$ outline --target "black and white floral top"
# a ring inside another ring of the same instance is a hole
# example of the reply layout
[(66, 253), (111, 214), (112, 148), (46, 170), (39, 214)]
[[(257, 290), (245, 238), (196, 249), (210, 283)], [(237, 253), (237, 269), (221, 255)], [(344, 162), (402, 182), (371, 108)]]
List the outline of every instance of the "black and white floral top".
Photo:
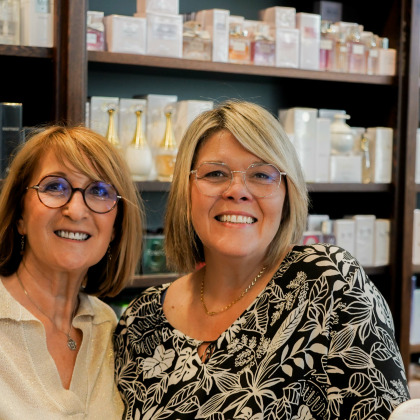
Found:
[(196, 349), (202, 342), (189, 337), (169, 325), (162, 309), (161, 298), (168, 285), (148, 289), (131, 303), (120, 321), (115, 334), (116, 376), (118, 387), (127, 406), (126, 419), (146, 420), (153, 419), (240, 419), (244, 420), (277, 419), (307, 420), (314, 419), (388, 419), (390, 412), (399, 404), (409, 398), (403, 364), (394, 336), (393, 320), (385, 300), (353, 257), (346, 251), (336, 246), (318, 244), (309, 246), (295, 246), (283, 261), (270, 282), (245, 312), (217, 340), (213, 354), (207, 363), (202, 363)]

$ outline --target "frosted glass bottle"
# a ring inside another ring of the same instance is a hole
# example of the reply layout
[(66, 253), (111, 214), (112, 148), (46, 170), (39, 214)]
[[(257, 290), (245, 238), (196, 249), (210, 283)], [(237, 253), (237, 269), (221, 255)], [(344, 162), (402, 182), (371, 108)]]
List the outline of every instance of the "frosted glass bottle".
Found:
[(355, 25), (351, 27), (347, 41), (348, 43), (348, 53), (349, 73), (365, 74), (366, 70), (366, 62), (365, 45), (361, 39), (361, 33), (359, 25), (355, 24)]
[(351, 117), (346, 114), (334, 114), (334, 121), (330, 124), (331, 142), (331, 150), (332, 154), (349, 154), (353, 152), (354, 144), (354, 136), (351, 127), (344, 122)]
[(142, 110), (135, 110), (136, 120), (136, 126), (134, 135), (132, 141), (126, 148), (125, 155), (126, 160), (131, 172), (133, 180), (138, 181), (147, 180), (152, 168), (153, 160), (151, 151), (144, 134), (142, 123)]
[(172, 126), (172, 111), (168, 111), (165, 113), (166, 119), (166, 126), (164, 136), (160, 145), (157, 151), (155, 159), (156, 166), (157, 178), (160, 181), (172, 181), (173, 174), (176, 157), (178, 151)]
[(116, 108), (112, 106), (110, 106), (107, 110), (109, 118), (108, 126), (106, 136), (107, 140), (117, 148), (121, 149), (121, 146), (117, 132), (115, 121), (115, 118)]

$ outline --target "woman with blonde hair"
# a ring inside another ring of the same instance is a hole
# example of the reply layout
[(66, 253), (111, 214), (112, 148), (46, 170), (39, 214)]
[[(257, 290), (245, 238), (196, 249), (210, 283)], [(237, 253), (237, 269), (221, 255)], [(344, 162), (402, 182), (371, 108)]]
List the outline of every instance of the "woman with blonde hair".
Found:
[(124, 407), (115, 384), (112, 336), (117, 320), (112, 309), (96, 297), (116, 296), (133, 275), (140, 253), (142, 226), (142, 207), (128, 169), (120, 153), (102, 136), (84, 127), (49, 126), (34, 134), (16, 154), (2, 188), (0, 199), (0, 361), (2, 368), (0, 375), (0, 416), (2, 420), (21, 418), (40, 419), (96, 418), (121, 419)]

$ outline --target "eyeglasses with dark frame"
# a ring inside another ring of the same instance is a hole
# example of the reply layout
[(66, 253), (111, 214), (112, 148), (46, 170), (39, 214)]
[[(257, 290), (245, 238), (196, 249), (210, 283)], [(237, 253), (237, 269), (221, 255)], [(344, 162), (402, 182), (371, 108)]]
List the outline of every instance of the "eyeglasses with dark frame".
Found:
[(224, 194), (229, 188), (232, 182), (235, 173), (242, 174), (245, 186), (252, 195), (262, 198), (272, 195), (280, 186), (282, 176), (286, 176), (286, 173), (279, 170), (272, 164), (260, 162), (252, 164), (244, 171), (232, 171), (227, 164), (220, 162), (203, 162), (194, 170), (189, 172), (195, 176), (195, 181), (198, 188), (201, 193), (207, 196), (215, 197)]
[(114, 209), (121, 197), (118, 193), (114, 186), (103, 181), (93, 181), (84, 188), (74, 188), (66, 178), (52, 175), (48, 175), (40, 180), (38, 184), (25, 189), (32, 189), (36, 190), (40, 202), (46, 207), (55, 209), (63, 207), (70, 202), (75, 192), (80, 191), (83, 197), (84, 202), (89, 209), (95, 213), (102, 214), (107, 213)]

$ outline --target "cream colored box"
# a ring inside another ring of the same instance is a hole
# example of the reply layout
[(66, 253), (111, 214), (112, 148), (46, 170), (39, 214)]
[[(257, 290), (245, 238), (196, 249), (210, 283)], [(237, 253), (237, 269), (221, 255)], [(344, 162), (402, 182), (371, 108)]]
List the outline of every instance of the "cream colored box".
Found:
[(320, 34), (321, 16), (318, 14), (300, 12), (296, 14), (296, 26), (300, 31), (300, 54), (299, 67), (303, 69), (314, 70), (319, 70), (320, 46)]
[(391, 224), (389, 219), (375, 219), (374, 248), (374, 259), (373, 266), (383, 266), (389, 264), (390, 246), (390, 236)]
[(172, 14), (176, 15), (179, 14), (179, 0), (137, 0), (137, 14), (142, 16), (146, 16), (146, 13), (152, 12), (153, 13), (159, 13)]
[(333, 232), (336, 238), (336, 244), (341, 247), (347, 251), (354, 256), (355, 248), (355, 221), (352, 219), (337, 219), (333, 221)]
[(53, 47), (54, 41), (53, 31), (54, 17), (54, 0), (21, 0), (21, 17), (20, 21), (21, 29), (20, 37), (22, 45), (28, 46), (49, 47)]
[(362, 155), (330, 155), (330, 182), (335, 183), (362, 183)]
[(354, 255), (362, 266), (373, 266), (374, 262), (374, 236), (376, 215), (354, 215), (353, 219), (355, 222), (355, 251)]
[(146, 50), (146, 19), (147, 18), (117, 15), (114, 14), (104, 17), (107, 50), (111, 52), (138, 54), (145, 54)]
[(270, 24), (270, 26), (278, 28), (296, 28), (296, 8), (290, 7), (277, 6), (273, 6), (259, 11), (259, 16), (260, 20), (264, 21)]
[(271, 36), (275, 39), (276, 47), (276, 60), (275, 62), (277, 67), (298, 68), (299, 66), (299, 58), (300, 36), (300, 31), (297, 29), (288, 28), (284, 27), (275, 27), (270, 30)]
[(315, 155), (316, 169), (315, 182), (326, 183), (330, 181), (330, 165), (331, 143), (331, 138), (330, 127), (331, 123), (330, 119), (326, 118), (317, 118), (316, 121), (316, 157)]
[(372, 170), (372, 182), (377, 183), (391, 183), (392, 177), (392, 166), (393, 144), (393, 129), (388, 127), (369, 127), (366, 131), (366, 135), (370, 141), (371, 160)]

